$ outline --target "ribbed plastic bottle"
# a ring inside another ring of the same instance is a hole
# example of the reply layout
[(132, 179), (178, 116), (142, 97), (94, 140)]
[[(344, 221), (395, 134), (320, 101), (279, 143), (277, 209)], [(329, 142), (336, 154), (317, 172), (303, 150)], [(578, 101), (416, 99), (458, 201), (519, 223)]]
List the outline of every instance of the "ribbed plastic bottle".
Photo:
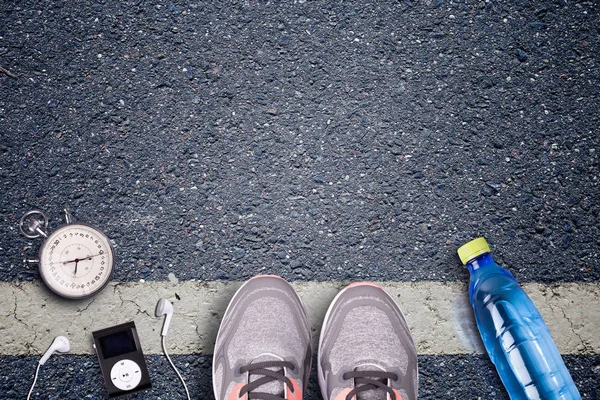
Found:
[(469, 296), (475, 315), (477, 325), (487, 351), (498, 372), (501, 379), (512, 400), (531, 399), (553, 400), (558, 399), (565, 400), (582, 399), (551, 337), (546, 325), (532, 301), (519, 285), (511, 273), (494, 262), (488, 245), (484, 238), (478, 238), (464, 245), (458, 249), (459, 256), (470, 272)]

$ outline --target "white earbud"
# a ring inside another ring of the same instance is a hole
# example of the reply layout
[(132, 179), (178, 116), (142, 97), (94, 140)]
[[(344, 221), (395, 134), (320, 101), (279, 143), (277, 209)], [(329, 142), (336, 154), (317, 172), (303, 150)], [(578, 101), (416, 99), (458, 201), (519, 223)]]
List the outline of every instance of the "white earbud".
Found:
[(173, 306), (171, 302), (166, 299), (160, 299), (156, 307), (155, 314), (158, 318), (163, 315), (167, 315), (164, 321), (162, 332), (161, 335), (166, 336), (172, 318), (173, 312)]
[(71, 351), (71, 346), (69, 341), (66, 337), (62, 336), (57, 336), (46, 352), (40, 360), (37, 367), (32, 385), (27, 396), (27, 400), (30, 400), (32, 393), (38, 378), (38, 374), (41, 366), (48, 360), (53, 353), (57, 351), (63, 353)]
[(171, 366), (176, 373), (183, 385), (185, 390), (187, 399), (191, 400), (187, 386), (183, 378), (172, 361), (167, 351), (166, 346), (166, 337), (167, 333), (174, 311), (172, 303), (164, 298), (159, 300), (156, 307), (155, 314), (158, 318), (159, 317), (166, 314), (161, 335), (161, 342), (164, 353)]
[(39, 364), (42, 365), (47, 361), (54, 352), (59, 352), (63, 353), (71, 351), (71, 346), (69, 340), (64, 336), (57, 336), (51, 345), (41, 359), (40, 358)]

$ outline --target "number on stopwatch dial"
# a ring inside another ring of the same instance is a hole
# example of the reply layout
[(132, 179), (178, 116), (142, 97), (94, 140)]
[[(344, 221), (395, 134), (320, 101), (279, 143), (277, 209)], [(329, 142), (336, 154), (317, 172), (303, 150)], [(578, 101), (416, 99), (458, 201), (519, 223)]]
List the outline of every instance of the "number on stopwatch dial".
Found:
[(64, 297), (74, 299), (88, 297), (103, 289), (110, 279), (112, 274), (114, 261), (112, 248), (108, 239), (103, 233), (88, 225), (79, 223), (75, 223), (63, 226), (49, 235), (40, 251), (40, 270), (41, 276), (51, 290)]

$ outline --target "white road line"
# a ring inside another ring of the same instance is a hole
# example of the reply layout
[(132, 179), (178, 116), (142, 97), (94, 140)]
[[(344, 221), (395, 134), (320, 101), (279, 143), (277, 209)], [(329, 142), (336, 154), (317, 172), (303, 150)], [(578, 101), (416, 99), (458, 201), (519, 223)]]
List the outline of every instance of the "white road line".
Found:
[[(72, 354), (92, 354), (91, 331), (134, 320), (146, 354), (161, 354), (160, 339), (161, 319), (154, 317), (154, 308), (159, 298), (165, 297), (174, 302), (175, 313), (167, 339), (171, 354), (205, 353), (212, 354), (214, 342), (222, 314), (241, 282), (146, 282), (142, 283), (113, 283), (94, 298), (82, 301), (71, 301), (58, 298), (39, 283), (0, 283), (0, 333), (3, 339), (0, 348), (0, 355), (42, 354), (57, 334), (68, 335), (72, 344)], [(396, 297), (406, 316), (420, 354), (475, 354), (484, 352), (474, 321), (465, 284), (456, 282), (385, 282), (380, 284)], [(531, 283), (524, 286), (543, 316), (560, 351), (564, 354), (600, 354), (600, 285), (575, 283), (546, 285)], [(315, 343), (327, 307), (336, 294), (346, 284), (338, 282), (294, 282), (294, 286), (307, 306), (312, 322)]]

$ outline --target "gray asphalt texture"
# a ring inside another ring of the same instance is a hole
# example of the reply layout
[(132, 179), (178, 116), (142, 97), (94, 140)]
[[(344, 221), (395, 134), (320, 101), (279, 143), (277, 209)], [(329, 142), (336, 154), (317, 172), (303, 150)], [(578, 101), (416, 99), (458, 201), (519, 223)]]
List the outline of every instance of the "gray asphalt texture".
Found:
[[(509, 400), (508, 396), (504, 390), (492, 364), (486, 356), (419, 356), (419, 399), (464, 399)], [(99, 400), (108, 398), (102, 379), (100, 369), (95, 356), (85, 356), (62, 355), (53, 357), (42, 368), (31, 399), (64, 400)], [(135, 395), (126, 396), (125, 399), (164, 399), (168, 400), (185, 399), (185, 391), (164, 356), (148, 356), (147, 362), (153, 385), (151, 390)], [(195, 399), (214, 400), (212, 392), (211, 369), (212, 357), (197, 355), (171, 357), (187, 382), (191, 397)], [(26, 397), (32, 383), (38, 357), (10, 357), (3, 360), (7, 368), (20, 372), (14, 375), (0, 376), (0, 391), (3, 395), (2, 399), (22, 399)], [(600, 398), (600, 355), (589, 357), (566, 356), (565, 361), (584, 399), (596, 399)], [(308, 389), (304, 396), (304, 400), (321, 400), (315, 364)]]
[[(143, 1), (106, 2), (24, 1), (0, 3), (0, 65), (18, 78), (0, 72), (0, 281), (14, 282), (38, 280), (36, 266), (23, 266), (21, 259), (35, 256), (41, 242), (18, 236), (19, 216), (33, 207), (48, 213), (52, 229), (61, 224), (60, 210), (67, 207), (77, 219), (100, 227), (113, 240), (118, 259), (115, 281), (166, 280), (170, 272), (181, 280), (244, 280), (258, 273), (276, 273), (290, 280), (409, 280), (466, 281), (468, 276), (455, 255), (458, 246), (480, 234), (489, 240), (496, 259), (523, 282), (600, 282), (600, 6), (597, 1), (494, 2), (482, 1), (287, 2), (280, 4), (262, 1), (196, 3)], [(421, 398), (507, 398), (487, 358), (482, 356), (421, 356)], [(90, 398), (102, 398), (102, 384), (93, 357), (69, 356), (58, 360), (74, 370), (63, 376), (62, 368), (47, 368), (57, 379), (39, 387), (54, 387), (57, 399), (63, 389), (75, 399), (89, 390)], [(31, 380), (35, 358), (1, 356), (1, 391), (22, 397)], [(566, 357), (572, 372), (589, 398), (598, 398), (598, 356)], [(146, 398), (174, 398), (177, 385), (160, 358), (150, 358), (157, 390)], [(196, 393), (210, 393), (208, 356), (189, 355)], [(309, 399), (317, 399), (314, 378)]]
[(21, 214), (33, 207), (45, 210), (57, 226), (62, 208), (68, 207), (77, 219), (100, 226), (117, 243), (117, 280), (165, 280), (170, 271), (180, 279), (246, 279), (260, 271), (277, 273), (289, 279), (467, 280), (455, 254), (457, 246), (480, 234), (490, 240), (496, 257), (523, 281), (599, 281), (599, 237), (600, 20), (598, 2), (488, 2), (386, 2), (382, 4), (315, 2), (276, 4), (261, 2), (195, 4), (138, 2), (107, 3), (33, 2), (2, 3), (0, 30), (0, 65), (19, 76), (18, 80), (0, 74), (1, 183), (1, 280), (36, 279), (37, 271), (23, 268), (22, 255), (35, 255), (40, 243), (21, 239), (15, 229)]

